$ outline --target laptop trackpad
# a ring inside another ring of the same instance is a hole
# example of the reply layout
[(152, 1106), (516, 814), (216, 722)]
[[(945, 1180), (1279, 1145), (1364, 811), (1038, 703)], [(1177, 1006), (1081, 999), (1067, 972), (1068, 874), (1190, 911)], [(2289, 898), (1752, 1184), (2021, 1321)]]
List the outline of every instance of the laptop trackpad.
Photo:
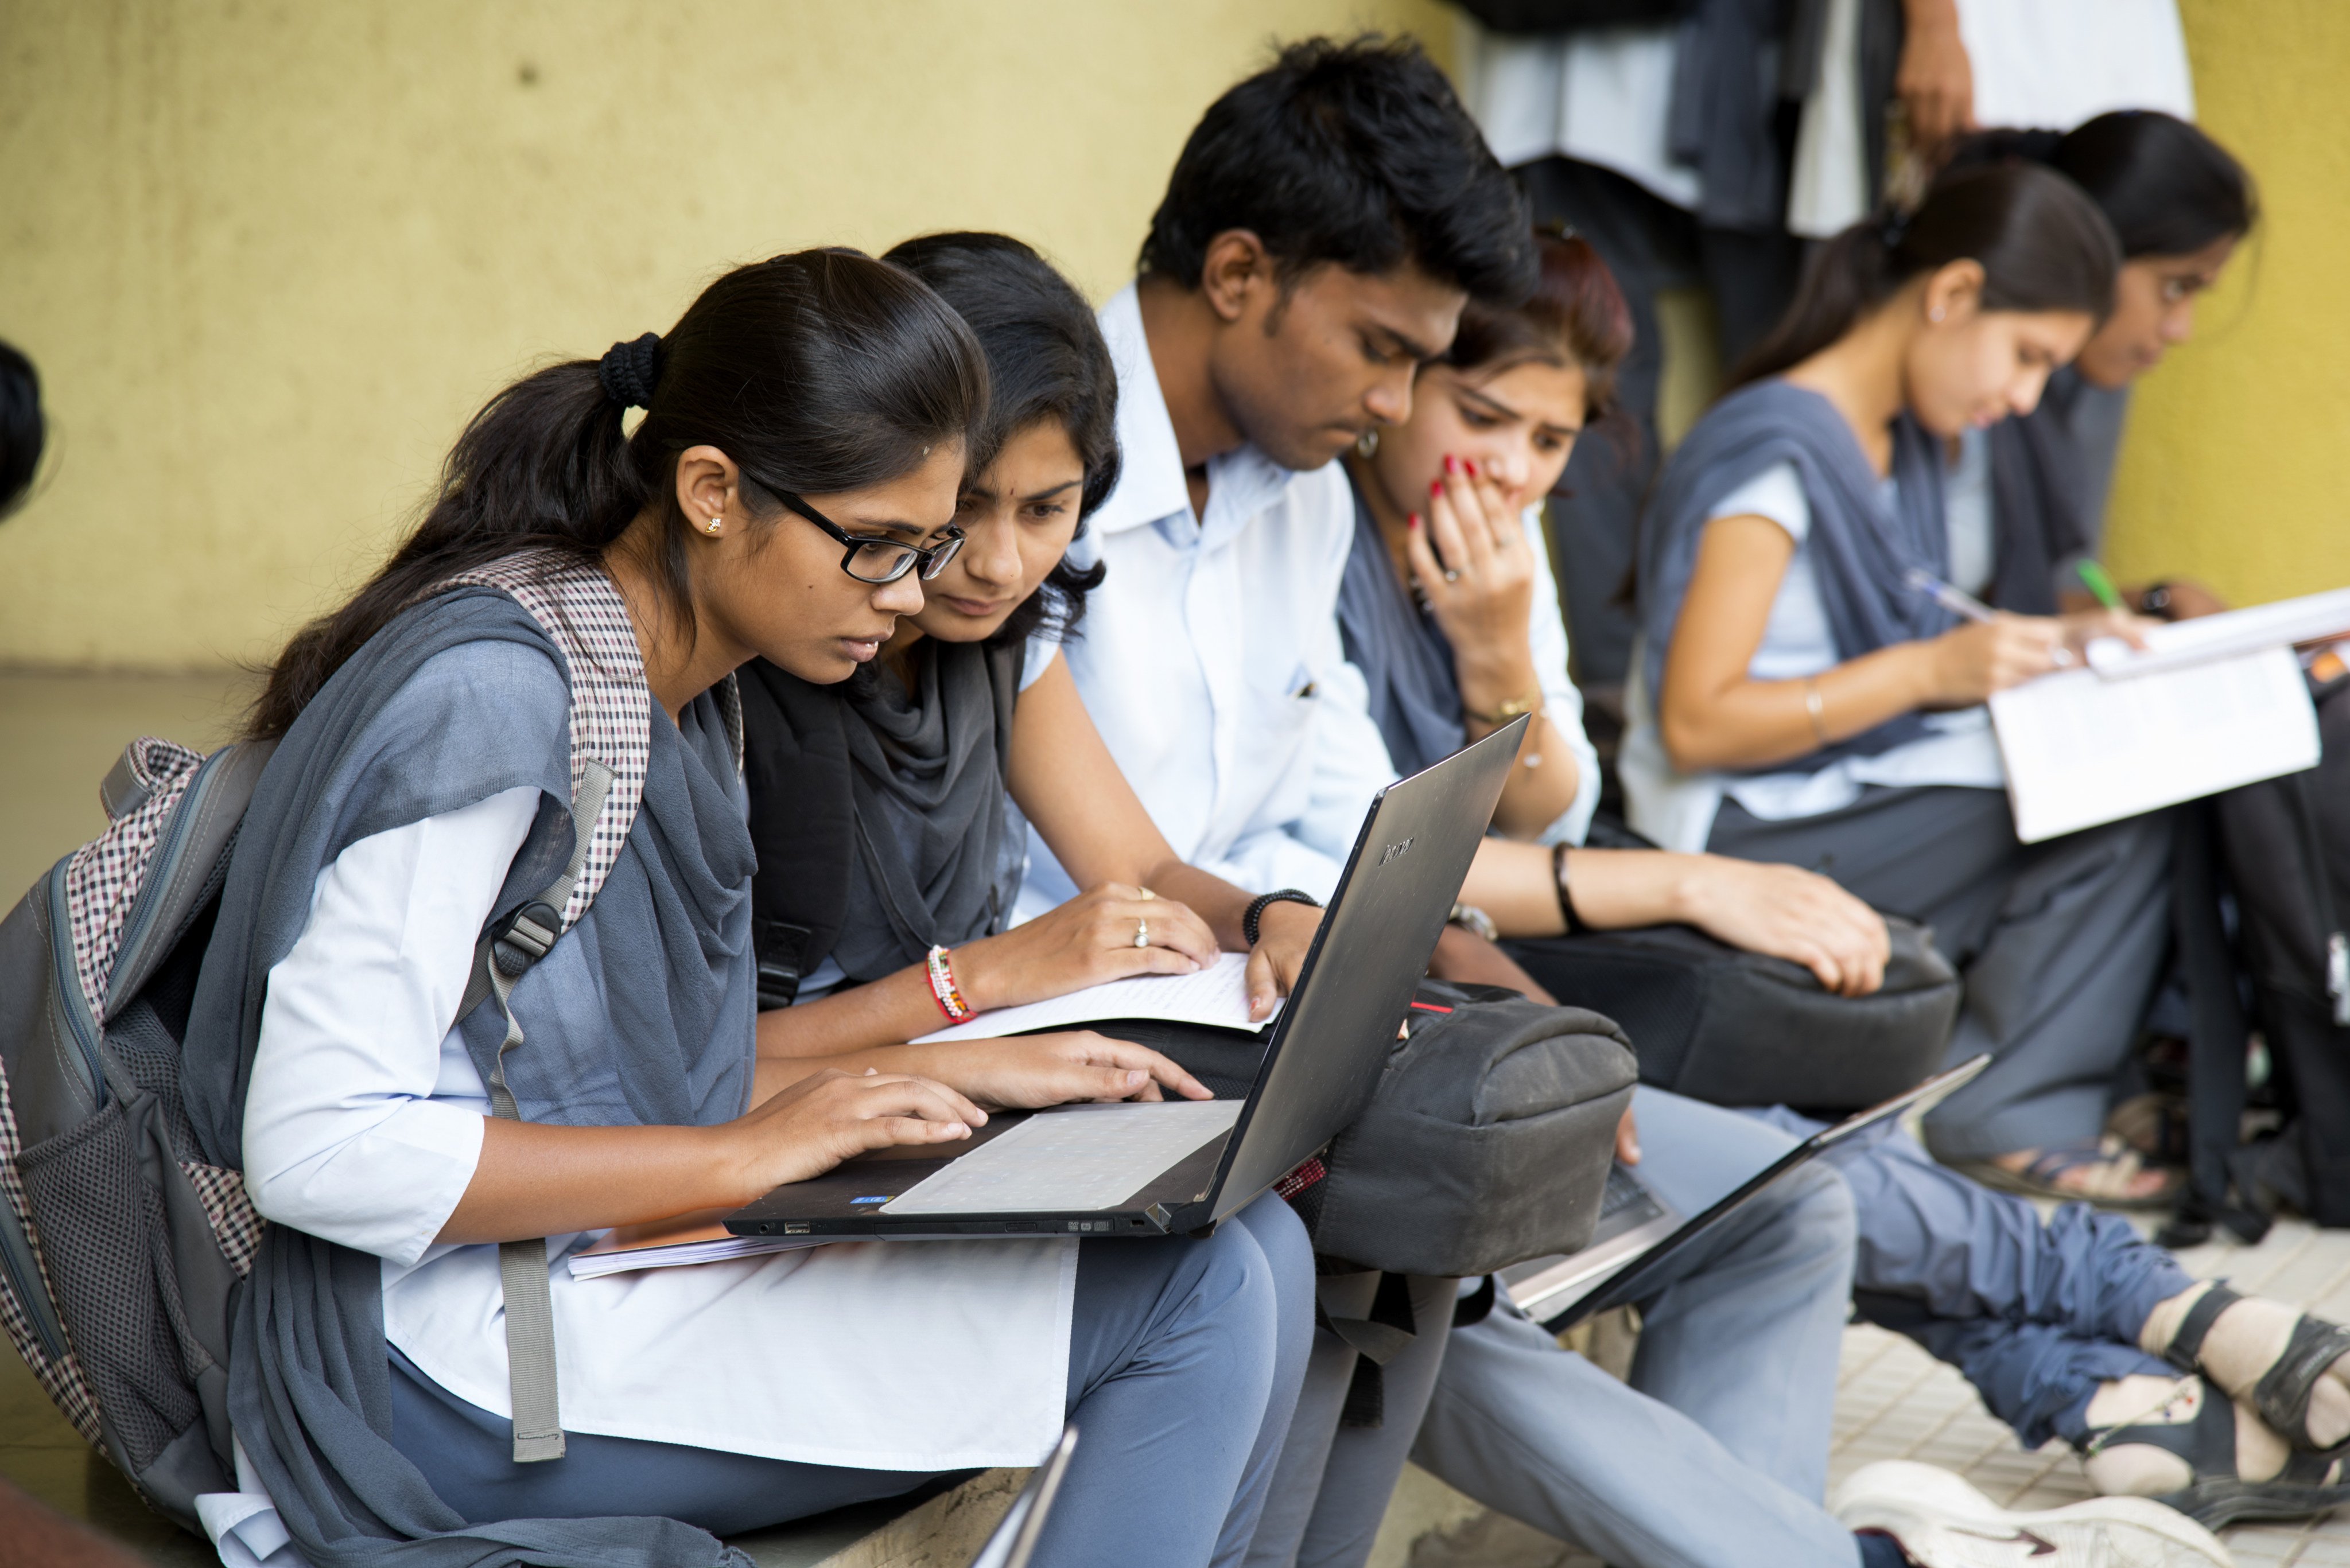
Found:
[(1176, 1163), (1232, 1128), (1243, 1106), (1238, 1100), (1211, 1100), (1070, 1106), (1035, 1115), (932, 1174), (885, 1205), (879, 1212), (891, 1216), (1083, 1210), (1114, 1208)]

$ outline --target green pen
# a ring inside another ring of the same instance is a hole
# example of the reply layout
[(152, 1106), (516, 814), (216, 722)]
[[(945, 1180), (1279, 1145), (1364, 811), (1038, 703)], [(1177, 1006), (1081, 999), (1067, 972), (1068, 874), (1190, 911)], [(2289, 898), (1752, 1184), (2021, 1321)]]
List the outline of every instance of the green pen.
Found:
[(2105, 607), (2113, 610), (2124, 610), (2126, 607), (2111, 579), (2097, 562), (2085, 557), (2076, 564), (2076, 573), (2085, 585)]

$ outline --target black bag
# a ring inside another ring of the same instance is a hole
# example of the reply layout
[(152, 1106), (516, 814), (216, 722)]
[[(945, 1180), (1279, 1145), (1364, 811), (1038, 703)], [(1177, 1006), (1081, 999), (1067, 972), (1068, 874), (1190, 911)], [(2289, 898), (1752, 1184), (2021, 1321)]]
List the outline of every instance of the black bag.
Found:
[(1305, 1221), (1326, 1272), (1376, 1269), (1397, 1274), (1463, 1277), (1490, 1273), (1533, 1258), (1581, 1250), (1593, 1236), (1618, 1123), (1631, 1098), (1636, 1064), (1623, 1032), (1608, 1020), (1581, 1009), (1544, 1006), (1503, 988), (1422, 981), (1368, 1108), (1332, 1141), (1314, 1175), (1313, 1161), (1282, 1188)]
[[(2345, 941), (2344, 915), (2350, 912), (2350, 677), (2339, 677), (2314, 689), (2323, 751), (2316, 769), (2228, 791), (2214, 805), (2220, 851), (2241, 912), (2241, 960), (2251, 981), (2256, 1016), (2271, 1053), (2288, 1120), (2276, 1138), (2232, 1160), (2241, 1198), (2252, 1201), (2282, 1197), (2323, 1226), (2350, 1226), (2350, 941)], [(2199, 1147), (2215, 1136), (2232, 1145), (2237, 1123), (2194, 1094), (2191, 1111)], [(2238, 1107), (2241, 1101), (2243, 1033), (2241, 1028), (2220, 1033), (2216, 1075), (2230, 1077)]]
[(1871, 1106), (1913, 1086), (1940, 1065), (1960, 1008), (1962, 986), (1953, 968), (1933, 947), (1929, 929), (1888, 915), (1891, 952), (1881, 990), (1858, 999), (1829, 995), (1809, 971), (1791, 961), (1734, 949), (1693, 928), (1678, 924), (1505, 942), (1505, 951), (1561, 1002), (1603, 1012), (1621, 1024), (1638, 1054), (1640, 1081), (1691, 1097), (1726, 1106), (1791, 1105), (1806, 1110), (1846, 1111)]

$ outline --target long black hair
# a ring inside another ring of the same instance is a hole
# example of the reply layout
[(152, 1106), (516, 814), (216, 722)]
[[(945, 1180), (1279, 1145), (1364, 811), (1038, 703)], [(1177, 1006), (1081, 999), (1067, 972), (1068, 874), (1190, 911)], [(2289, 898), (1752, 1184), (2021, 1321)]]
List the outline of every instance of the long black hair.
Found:
[[(1041, 421), (1054, 421), (1066, 431), (1084, 470), (1077, 528), (1115, 491), (1121, 467), (1116, 424), (1118, 389), (1115, 368), (1093, 312), (1075, 286), (1028, 244), (1001, 234), (961, 232), (928, 235), (904, 242), (884, 257), (915, 274), (958, 312), (973, 331), (987, 358), (991, 392), (988, 413), (970, 444), (966, 472), (976, 477), (992, 464), (1008, 441)], [(1020, 640), (1047, 627), (1057, 639), (1069, 639), (1084, 613), (1086, 596), (1104, 580), (1101, 564), (1081, 570), (1063, 559), (989, 640)]]
[(1968, 139), (1955, 150), (1948, 168), (1953, 171), (2019, 160), (2043, 164), (2070, 178), (2090, 195), (2116, 231), (2125, 258), (2190, 255), (2220, 240), (2245, 236), (2259, 220), (2258, 198), (2253, 182), (2241, 162), (2196, 125), (2159, 110), (2121, 110), (2101, 114), (2066, 133), (2041, 130), (1991, 130)]
[(1825, 243), (1807, 265), (1795, 299), (1772, 333), (1734, 369), (1726, 390), (1780, 374), (1833, 344), (1910, 280), (1961, 259), (1974, 259), (1984, 270), (1981, 305), (1986, 310), (2079, 311), (2100, 320), (2111, 311), (2121, 254), (2113, 229), (2093, 201), (2072, 181), (2031, 162), (2003, 162), (1950, 173), (1934, 184), (1913, 215), (1886, 213), (1854, 225)]
[[(766, 485), (818, 495), (880, 484), (911, 471), (937, 441), (966, 440), (986, 411), (986, 360), (962, 319), (906, 270), (844, 248), (796, 252), (730, 272), (709, 286), (667, 335), (618, 346), (604, 358), (556, 363), (505, 389), (473, 417), (445, 461), (437, 493), (420, 524), (357, 596), (296, 633), (276, 662), (246, 724), (253, 737), (281, 735), (336, 670), (395, 616), (447, 577), (528, 549), (593, 562), (650, 505), (663, 520), (655, 566), (668, 606), (691, 629), (685, 520), (672, 485), (677, 453), (696, 444), (717, 446), (743, 471), (743, 499), (763, 520), (778, 510)], [(623, 435), (624, 404), (647, 410), (634, 434)]]

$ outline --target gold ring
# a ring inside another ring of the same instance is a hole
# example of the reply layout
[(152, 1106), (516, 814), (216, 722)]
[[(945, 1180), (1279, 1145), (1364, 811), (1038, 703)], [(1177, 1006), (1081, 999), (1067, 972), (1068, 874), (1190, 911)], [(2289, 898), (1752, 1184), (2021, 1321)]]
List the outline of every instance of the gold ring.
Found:
[(1147, 948), (1149, 944), (1149, 928), (1147, 919), (1138, 919), (1137, 929), (1133, 941), (1133, 946), (1138, 949)]

